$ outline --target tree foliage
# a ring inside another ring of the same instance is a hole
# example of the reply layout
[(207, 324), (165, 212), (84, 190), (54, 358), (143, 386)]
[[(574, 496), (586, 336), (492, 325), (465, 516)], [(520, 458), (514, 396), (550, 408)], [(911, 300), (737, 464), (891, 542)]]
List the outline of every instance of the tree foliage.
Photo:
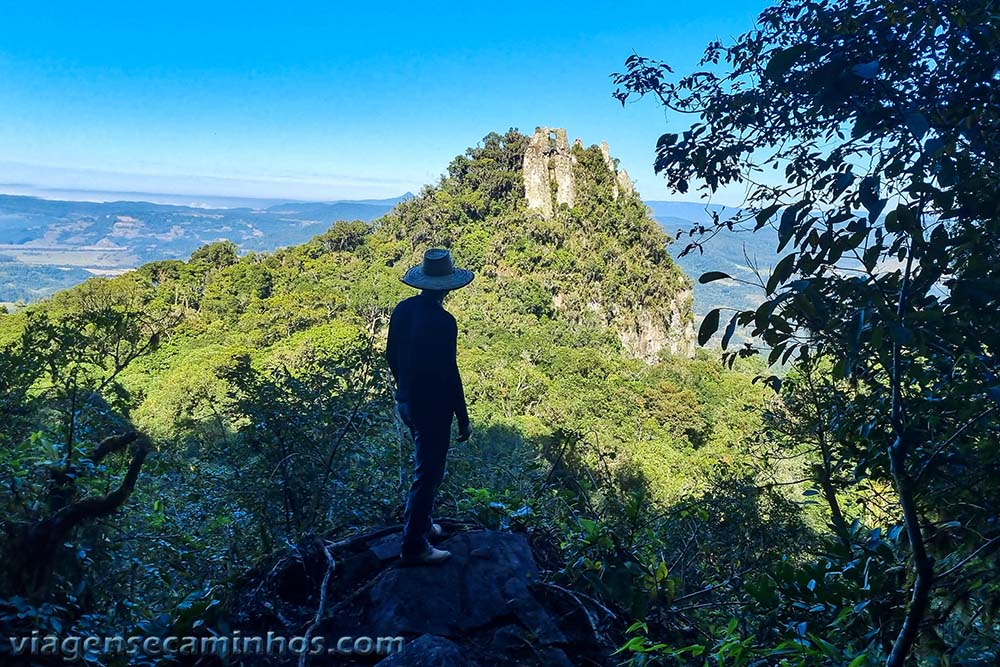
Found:
[[(902, 557), (912, 575), (902, 584), (911, 594), (904, 614), (882, 616), (894, 639), (864, 635), (856, 646), (875, 653), (884, 649), (889, 666), (900, 667), (918, 644), (922, 654), (938, 653), (943, 633), (961, 625), (983, 627), (979, 646), (992, 644), (990, 624), (976, 625), (983, 609), (995, 607), (995, 593), (976, 574), (982, 567), (995, 567), (997, 488), (990, 478), (997, 459), (997, 363), (998, 268), (993, 258), (1000, 243), (1000, 93), (1000, 25), (997, 2), (908, 0), (825, 1), (783, 0), (762, 13), (755, 28), (729, 44), (709, 44), (697, 72), (675, 78), (669, 66), (637, 55), (628, 59), (625, 72), (616, 76), (619, 100), (651, 95), (672, 111), (695, 116), (688, 131), (663, 134), (657, 144), (656, 168), (676, 191), (686, 192), (695, 184), (706, 197), (726, 186), (746, 187), (746, 204), (737, 215), (694, 229), (689, 252), (716, 234), (739, 228), (777, 227), (779, 250), (792, 250), (760, 284), (767, 298), (759, 308), (730, 314), (724, 345), (736, 326), (746, 327), (759, 343), (728, 353), (743, 356), (765, 349), (769, 361), (803, 366), (830, 363), (830, 382), (847, 384), (847, 401), (827, 395), (820, 411), (805, 415), (828, 440), (833, 468), (851, 467), (856, 477), (891, 481), (898, 501), (892, 518), (903, 526)], [(720, 312), (713, 311), (701, 327), (702, 340), (721, 326)], [(982, 610), (962, 613), (959, 600), (971, 599)], [(965, 637), (948, 647), (948, 656), (969, 642)]]

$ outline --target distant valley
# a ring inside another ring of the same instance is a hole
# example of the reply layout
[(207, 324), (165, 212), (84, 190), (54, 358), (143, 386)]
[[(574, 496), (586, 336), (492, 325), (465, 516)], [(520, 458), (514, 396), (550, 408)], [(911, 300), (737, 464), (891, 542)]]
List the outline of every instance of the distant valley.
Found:
[[(101, 203), (49, 200), (22, 196), (0, 195), (0, 305), (34, 301), (98, 275), (116, 275), (147, 262), (163, 259), (184, 259), (203, 244), (225, 239), (235, 242), (242, 252), (260, 252), (301, 243), (327, 229), (336, 220), (375, 220), (411, 194), (391, 199), (320, 202), (267, 202), (260, 208), (209, 208), (126, 201)], [(743, 279), (753, 278), (745, 255), (755, 262), (765, 277), (775, 261), (776, 233), (767, 226), (756, 233), (723, 233), (706, 243), (703, 254), (696, 250), (683, 257), (677, 257), (690, 240), (684, 235), (670, 247), (682, 269), (695, 281), (705, 271), (718, 270)], [(733, 209), (688, 202), (648, 201), (653, 216), (672, 237), (710, 219), (711, 211), (731, 214)], [(749, 307), (761, 302), (760, 291), (729, 279), (695, 287), (695, 311), (699, 316), (716, 306)]]
[(264, 251), (301, 243), (325, 230), (333, 221), (342, 219), (371, 221), (389, 211), (396, 204), (407, 196), (383, 200), (319, 202), (287, 202), (260, 208), (206, 208), (127, 201), (100, 203), (50, 200), (20, 196), (0, 195), (0, 303), (31, 302), (96, 275), (115, 275), (153, 260), (186, 258), (201, 245), (222, 239), (234, 241), (243, 252)]
[(767, 225), (754, 232), (737, 229), (720, 233), (710, 239), (704, 240), (701, 252), (697, 247), (684, 256), (679, 256), (692, 241), (688, 235), (694, 224), (710, 224), (712, 212), (718, 213), (722, 221), (731, 218), (739, 210), (722, 206), (683, 202), (648, 201), (647, 205), (666, 233), (676, 239), (670, 248), (671, 254), (682, 268), (695, 282), (695, 312), (699, 318), (715, 307), (728, 307), (744, 309), (756, 307), (764, 300), (763, 290), (734, 280), (720, 280), (703, 285), (697, 282), (700, 276), (709, 271), (720, 271), (741, 280), (757, 282), (757, 272), (766, 280), (775, 264), (787, 251), (780, 255), (775, 252), (778, 244), (776, 228)]

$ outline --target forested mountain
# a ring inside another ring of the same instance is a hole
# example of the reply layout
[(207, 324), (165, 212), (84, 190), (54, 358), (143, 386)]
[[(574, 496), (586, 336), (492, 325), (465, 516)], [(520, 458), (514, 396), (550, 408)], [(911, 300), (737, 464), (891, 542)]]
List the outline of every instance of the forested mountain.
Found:
[(694, 307), (699, 319), (715, 307), (740, 308), (758, 307), (767, 294), (759, 282), (766, 282), (772, 270), (787, 253), (775, 252), (778, 245), (777, 230), (772, 226), (765, 226), (751, 233), (750, 230), (737, 230), (732, 233), (714, 235), (707, 239), (692, 234), (692, 230), (711, 225), (714, 216), (727, 219), (741, 214), (741, 210), (730, 207), (679, 202), (646, 202), (655, 218), (674, 241), (670, 247), (671, 256), (686, 274), (696, 279), (709, 271), (722, 271), (733, 278), (705, 283), (696, 282), (694, 289)]
[[(91, 630), (153, 620), (165, 632), (192, 600), (227, 600), (224, 580), (310, 533), (331, 535), (397, 521), (408, 465), (381, 353), (388, 313), (410, 291), (398, 278), (431, 245), (448, 246), (477, 279), (445, 302), (460, 323), (459, 357), (476, 434), (453, 453), (441, 511), (498, 527), (541, 530), (563, 564), (547, 575), (612, 600), (623, 609), (643, 609), (665, 582), (646, 573), (668, 559), (687, 571), (685, 586), (696, 587), (730, 571), (711, 554), (733, 540), (730, 532), (760, 524), (758, 501), (780, 509), (781, 532), (806, 530), (785, 499), (747, 486), (748, 449), (769, 392), (741, 370), (726, 371), (693, 351), (690, 282), (669, 258), (666, 238), (636, 193), (619, 191), (618, 176), (597, 146), (567, 149), (575, 201), (543, 215), (525, 199), (525, 161), (530, 139), (514, 130), (490, 136), (454, 160), (442, 180), (373, 222), (341, 222), (302, 245), (239, 257), (233, 243), (206, 244), (187, 260), (156, 261), (116, 278), (95, 278), (0, 320), (3, 411), (3, 486), (6, 580), (10, 609), (30, 607), (45, 625)], [(741, 525), (705, 526), (698, 548), (654, 541), (654, 526), (687, 518), (663, 510), (714, 491), (740, 489), (725, 512), (739, 512)], [(632, 522), (626, 546), (612, 526)], [(114, 581), (130, 580), (126, 596)]]

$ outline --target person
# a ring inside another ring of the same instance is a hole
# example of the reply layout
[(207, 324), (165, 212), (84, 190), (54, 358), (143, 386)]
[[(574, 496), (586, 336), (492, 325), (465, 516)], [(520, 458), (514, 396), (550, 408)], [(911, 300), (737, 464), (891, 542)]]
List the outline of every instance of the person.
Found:
[(410, 268), (401, 279), (405, 284), (422, 290), (419, 294), (401, 301), (394, 309), (390, 319), (386, 351), (387, 361), (396, 384), (395, 398), (398, 415), (411, 431), (415, 450), (415, 471), (405, 506), (401, 560), (405, 565), (440, 564), (450, 557), (450, 552), (433, 547), (428, 538), (442, 536), (441, 528), (431, 520), (434, 499), (444, 474), (453, 419), (458, 418), (458, 442), (469, 440), (471, 429), (461, 378), (457, 364), (457, 326), (455, 318), (443, 307), (443, 299), (451, 291), (468, 285), (475, 277), (471, 271), (455, 267), (449, 250), (437, 248), (425, 251), (422, 264)]

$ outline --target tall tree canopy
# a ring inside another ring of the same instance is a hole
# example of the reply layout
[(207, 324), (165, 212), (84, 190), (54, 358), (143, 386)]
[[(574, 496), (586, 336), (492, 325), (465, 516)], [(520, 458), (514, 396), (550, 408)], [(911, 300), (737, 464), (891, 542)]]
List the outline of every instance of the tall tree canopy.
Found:
[[(756, 27), (729, 44), (710, 43), (696, 72), (677, 78), (667, 64), (634, 54), (614, 77), (620, 102), (651, 95), (670, 110), (694, 116), (689, 130), (659, 137), (655, 166), (675, 191), (697, 190), (707, 198), (725, 186), (746, 187), (746, 203), (736, 215), (693, 230), (687, 252), (698, 250), (713, 235), (776, 225), (780, 250), (791, 251), (758, 281), (767, 298), (759, 308), (732, 313), (721, 340), (725, 349), (737, 327), (748, 327), (757, 342), (727, 354), (748, 355), (767, 349), (770, 361), (810, 366), (821, 360), (832, 365), (832, 381), (844, 384), (852, 397), (822, 412), (828, 421), (820, 425), (835, 441), (848, 442), (855, 476), (890, 479), (898, 497), (898, 516), (904, 527), (900, 547), (912, 573), (903, 584), (910, 596), (904, 617), (874, 619), (892, 626), (892, 641), (884, 640), (888, 666), (900, 667), (922, 635), (930, 647), (964, 595), (975, 600), (988, 589), (976, 573), (997, 566), (997, 428), (993, 419), (1000, 396), (997, 324), (1000, 313), (1000, 81), (1000, 3), (990, 0), (783, 0), (761, 13)], [(724, 321), (715, 309), (702, 322), (700, 340), (710, 339)], [(701, 277), (703, 282), (730, 277), (714, 271)]]

